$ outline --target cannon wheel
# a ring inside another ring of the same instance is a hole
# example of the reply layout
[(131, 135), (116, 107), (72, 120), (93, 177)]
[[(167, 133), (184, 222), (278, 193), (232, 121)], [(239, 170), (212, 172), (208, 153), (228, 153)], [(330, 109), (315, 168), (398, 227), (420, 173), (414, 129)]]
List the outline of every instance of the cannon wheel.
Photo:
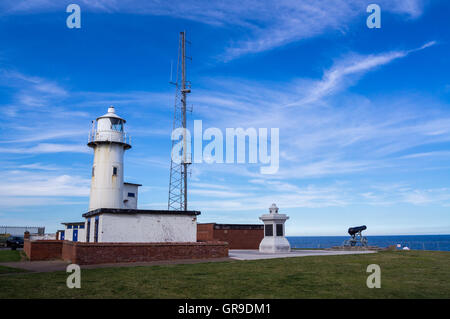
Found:
[(368, 243), (368, 241), (366, 237), (361, 237), (361, 244), (365, 247), (367, 247)]
[(352, 246), (354, 246), (356, 243), (354, 239), (347, 239), (349, 240), (345, 240), (343, 243), (343, 246), (347, 247)]

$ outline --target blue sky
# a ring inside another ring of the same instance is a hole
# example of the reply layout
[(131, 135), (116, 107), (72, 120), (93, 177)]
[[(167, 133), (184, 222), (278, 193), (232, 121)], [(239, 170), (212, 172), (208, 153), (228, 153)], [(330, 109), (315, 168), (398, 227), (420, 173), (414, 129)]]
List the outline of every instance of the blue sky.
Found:
[[(60, 228), (60, 222), (79, 221), (88, 206), (92, 152), (86, 145), (91, 120), (104, 113), (111, 103), (127, 121), (127, 130), (132, 137), (133, 147), (125, 156), (125, 181), (142, 183), (138, 207), (150, 209), (167, 208), (174, 90), (169, 84), (171, 61), (176, 61), (179, 31), (186, 30), (192, 44), (187, 51), (193, 58), (187, 69), (193, 87), (189, 100), (194, 110), (189, 121), (202, 120), (204, 127), (280, 128), (280, 169), (276, 175), (260, 175), (258, 164), (193, 164), (190, 180), (189, 207), (202, 211), (199, 222), (240, 223), (259, 223), (258, 217), (274, 202), (291, 217), (286, 225), (287, 235), (345, 235), (348, 226), (367, 224), (367, 235), (392, 234), (450, 234), (450, 57), (449, 3), (445, 1), (365, 1), (361, 0), (305, 1), (108, 1), (3, 0), (0, 6), (0, 225), (45, 225), (50, 232)], [(65, 7), (70, 3), (80, 4), (82, 14), (82, 29), (67, 29)], [(382, 29), (368, 29), (366, 8), (369, 3), (378, 3), (382, 11)]]

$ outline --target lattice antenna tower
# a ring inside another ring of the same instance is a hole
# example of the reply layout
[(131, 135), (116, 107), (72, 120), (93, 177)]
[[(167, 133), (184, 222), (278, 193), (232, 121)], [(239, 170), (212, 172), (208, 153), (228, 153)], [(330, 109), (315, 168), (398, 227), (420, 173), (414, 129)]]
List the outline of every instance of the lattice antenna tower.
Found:
[[(187, 94), (191, 93), (191, 82), (186, 80), (186, 59), (191, 59), (190, 57), (186, 57), (186, 31), (180, 32), (179, 39), (178, 58), (176, 76), (176, 82), (170, 82), (176, 87), (175, 92), (174, 112), (173, 129), (184, 128), (182, 156), (182, 159), (180, 163), (174, 161), (171, 155), (168, 209), (178, 211), (183, 210), (187, 210), (188, 205), (187, 196), (187, 190), (188, 182), (187, 177), (188, 171), (188, 167), (191, 163), (191, 154), (187, 154), (187, 143), (191, 142), (186, 140), (186, 114)], [(178, 141), (172, 141), (172, 151), (174, 146)]]

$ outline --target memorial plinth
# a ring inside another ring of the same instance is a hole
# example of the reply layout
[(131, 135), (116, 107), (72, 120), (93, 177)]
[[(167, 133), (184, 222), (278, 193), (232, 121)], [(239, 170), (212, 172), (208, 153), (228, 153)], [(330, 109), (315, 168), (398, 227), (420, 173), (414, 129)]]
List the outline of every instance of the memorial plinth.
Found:
[(273, 203), (269, 210), (269, 214), (263, 214), (260, 218), (264, 224), (264, 237), (259, 246), (259, 251), (263, 253), (269, 253), (290, 252), (290, 245), (288, 241), (285, 237), (285, 229), (284, 225), (287, 219), (289, 219), (288, 215), (278, 213), (278, 207)]

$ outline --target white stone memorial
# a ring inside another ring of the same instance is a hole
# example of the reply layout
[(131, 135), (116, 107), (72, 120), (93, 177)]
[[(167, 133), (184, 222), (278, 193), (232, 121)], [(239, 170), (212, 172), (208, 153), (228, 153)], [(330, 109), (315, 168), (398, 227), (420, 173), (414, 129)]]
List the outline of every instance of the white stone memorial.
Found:
[(269, 214), (263, 214), (260, 218), (264, 224), (264, 237), (259, 246), (259, 251), (263, 253), (269, 253), (290, 252), (290, 245), (288, 241), (285, 237), (285, 229), (284, 225), (287, 219), (289, 219), (288, 215), (278, 213), (278, 207), (273, 203), (269, 210)]

